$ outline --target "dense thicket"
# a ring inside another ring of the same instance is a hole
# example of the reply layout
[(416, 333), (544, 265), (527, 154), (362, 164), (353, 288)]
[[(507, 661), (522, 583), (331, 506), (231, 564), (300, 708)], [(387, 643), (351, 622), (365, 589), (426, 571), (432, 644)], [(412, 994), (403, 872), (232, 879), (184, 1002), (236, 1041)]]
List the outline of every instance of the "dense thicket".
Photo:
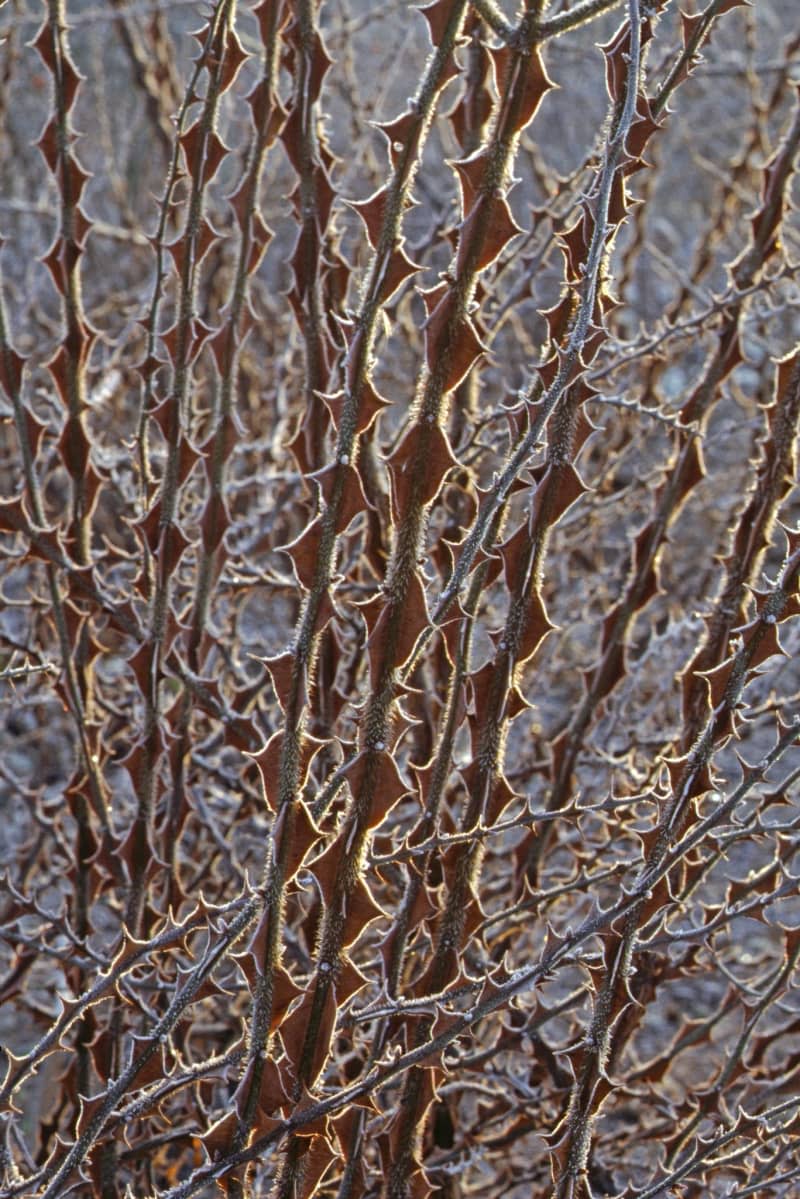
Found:
[(3, 9), (0, 390), (0, 665), (2, 676), (0, 983), (1, 1199), (227, 1196), (416, 1199), (797, 1195), (800, 1056), (798, 848), (800, 539), (796, 460), (800, 383), (796, 177), (800, 124), (794, 3), (653, 0), (504, 3), (435, 0), (424, 8), (343, 0), (217, 0), (209, 6), (17, 0)]

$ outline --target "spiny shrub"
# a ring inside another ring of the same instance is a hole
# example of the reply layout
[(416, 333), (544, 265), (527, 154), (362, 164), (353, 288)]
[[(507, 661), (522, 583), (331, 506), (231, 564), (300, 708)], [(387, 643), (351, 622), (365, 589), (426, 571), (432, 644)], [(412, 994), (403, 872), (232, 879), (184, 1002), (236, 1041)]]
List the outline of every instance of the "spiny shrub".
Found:
[(800, 393), (795, 176), (800, 130), (791, 3), (588, 0), (554, 6), (435, 0), (423, 8), (342, 0), (216, 0), (189, 40), (186, 5), (47, 3), (33, 14), (21, 1), (4, 10), (2, 411), (0, 663), (4, 685), (0, 915), (2, 1199), (246, 1196), (413, 1199), (798, 1195), (800, 1052), (798, 1004), (798, 496), (795, 459)]

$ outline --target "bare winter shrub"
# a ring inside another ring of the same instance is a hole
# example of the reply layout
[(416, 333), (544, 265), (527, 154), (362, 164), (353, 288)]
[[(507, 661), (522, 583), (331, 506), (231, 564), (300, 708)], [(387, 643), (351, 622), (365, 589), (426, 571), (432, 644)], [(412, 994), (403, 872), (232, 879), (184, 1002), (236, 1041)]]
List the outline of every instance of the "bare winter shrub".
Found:
[(2, 675), (0, 954), (3, 1199), (229, 1196), (300, 1198), (797, 1196), (800, 1057), (798, 858), (800, 536), (796, 460), (800, 383), (795, 172), (800, 138), (794, 2), (596, 0), (524, 5), (435, 0), (423, 9), (364, 0), (217, 0), (210, 6), (16, 0), (3, 9), (0, 390), (0, 667)]

